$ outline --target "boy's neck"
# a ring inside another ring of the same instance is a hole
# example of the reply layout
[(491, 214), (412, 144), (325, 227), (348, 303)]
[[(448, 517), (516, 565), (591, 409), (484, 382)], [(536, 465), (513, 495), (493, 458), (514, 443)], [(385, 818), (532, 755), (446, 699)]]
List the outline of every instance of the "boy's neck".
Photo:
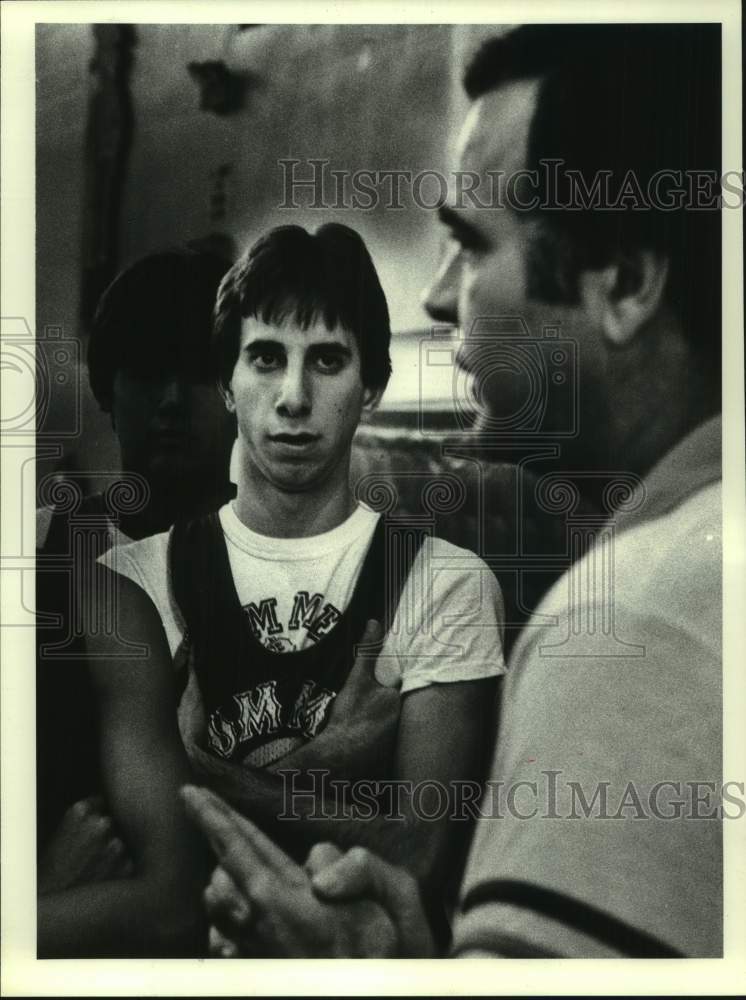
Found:
[(317, 536), (338, 527), (352, 514), (357, 505), (356, 501), (348, 484), (333, 494), (289, 493), (272, 490), (270, 496), (263, 496), (264, 490), (257, 490), (255, 484), (250, 489), (239, 483), (236, 498), (233, 502), (233, 509), (242, 524), (259, 534), (280, 538), (299, 538)]

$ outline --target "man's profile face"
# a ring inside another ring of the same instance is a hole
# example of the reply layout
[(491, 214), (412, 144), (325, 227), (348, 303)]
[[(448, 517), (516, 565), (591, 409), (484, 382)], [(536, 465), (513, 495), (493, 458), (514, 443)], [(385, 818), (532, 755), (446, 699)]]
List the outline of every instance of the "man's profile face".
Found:
[(229, 387), (228, 404), (236, 409), (241, 460), (248, 465), (246, 472), (253, 479), (257, 476), (280, 491), (297, 492), (331, 485), (340, 489), (347, 484), (351, 442), (364, 408), (371, 407), (379, 395), (363, 387), (359, 350), (354, 335), (339, 325), (330, 331), (320, 319), (303, 329), (292, 316), (280, 325), (267, 324), (253, 317), (243, 319), (239, 351)]
[[(480, 175), (479, 201), (496, 203), (498, 207), (479, 207), (462, 196), (460, 205), (453, 200), (440, 211), (449, 237), (442, 265), (426, 295), (425, 306), (433, 318), (460, 326), (462, 339), (457, 360), (460, 367), (474, 375), (480, 386), (480, 395), (491, 416), (507, 418), (518, 410), (532, 389), (529, 375), (515, 366), (495, 364), (495, 319), (522, 318), (533, 338), (541, 338), (544, 326), (560, 327), (560, 336), (578, 341), (578, 353), (589, 357), (599, 337), (589, 335), (588, 320), (580, 305), (550, 304), (536, 299), (530, 290), (531, 243), (539, 234), (539, 222), (510, 207), (499, 207), (504, 201), (507, 179), (527, 167), (529, 133), (538, 94), (539, 80), (511, 82), (478, 98), (470, 108), (459, 143), (457, 169)], [(552, 415), (549, 411), (544, 429), (551, 430)], [(495, 172), (492, 189), (488, 171)]]

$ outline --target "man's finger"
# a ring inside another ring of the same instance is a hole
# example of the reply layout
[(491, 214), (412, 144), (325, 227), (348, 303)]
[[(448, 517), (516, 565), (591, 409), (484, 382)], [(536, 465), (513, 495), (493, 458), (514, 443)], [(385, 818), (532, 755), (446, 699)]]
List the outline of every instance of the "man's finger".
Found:
[(84, 800), (88, 808), (88, 813), (92, 812), (100, 814), (104, 813), (106, 809), (106, 805), (103, 797), (98, 795), (93, 795)]
[(353, 900), (372, 895), (375, 883), (370, 861), (355, 851), (351, 850), (329, 865), (313, 873), (311, 886), (319, 897), (330, 900)]
[(310, 877), (333, 864), (344, 856), (341, 850), (334, 844), (327, 842), (322, 842), (314, 845), (311, 849), (303, 867)]
[(207, 837), (222, 867), (232, 875), (237, 885), (245, 888), (253, 870), (269, 870), (272, 874), (286, 873), (301, 869), (278, 847), (250, 821), (239, 814), (218, 796), (208, 789), (186, 784), (180, 791), (189, 816)]
[(235, 958), (239, 957), (239, 949), (236, 943), (228, 937), (223, 934), (218, 928), (213, 925), (209, 929), (209, 952), (213, 957), (222, 958)]
[(382, 903), (387, 909), (397, 909), (405, 902), (410, 903), (413, 890), (416, 894), (416, 883), (404, 870), (390, 864), (363, 847), (354, 847), (336, 862), (315, 874), (312, 879), (313, 888), (319, 896), (329, 899), (352, 899), (364, 896), (371, 896)]
[(240, 909), (236, 909), (231, 898), (223, 897), (210, 883), (203, 892), (203, 903), (210, 923), (216, 927), (223, 935), (239, 943), (243, 941), (251, 926), (251, 912), (245, 901), (241, 900)]
[(433, 944), (428, 922), (423, 910), (417, 883), (405, 870), (390, 864), (365, 848), (355, 847), (337, 862), (312, 877), (312, 887), (320, 898), (337, 900), (360, 898), (372, 899), (384, 908), (396, 926), (399, 934), (400, 957), (426, 957), (433, 952)]
[(212, 891), (212, 897), (227, 914), (234, 923), (241, 925), (247, 924), (251, 914), (250, 906), (231, 876), (221, 866), (217, 866), (210, 880), (209, 887)]

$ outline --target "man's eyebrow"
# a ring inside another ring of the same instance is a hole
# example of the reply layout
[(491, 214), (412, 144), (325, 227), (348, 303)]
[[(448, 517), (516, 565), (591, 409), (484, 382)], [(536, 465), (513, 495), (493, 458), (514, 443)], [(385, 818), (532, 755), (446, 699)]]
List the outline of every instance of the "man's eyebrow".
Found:
[(474, 226), (465, 220), (461, 214), (445, 204), (438, 207), (438, 214), (440, 222), (448, 227), (454, 235), (466, 241), (480, 245), (487, 245), (487, 241), (483, 234)]

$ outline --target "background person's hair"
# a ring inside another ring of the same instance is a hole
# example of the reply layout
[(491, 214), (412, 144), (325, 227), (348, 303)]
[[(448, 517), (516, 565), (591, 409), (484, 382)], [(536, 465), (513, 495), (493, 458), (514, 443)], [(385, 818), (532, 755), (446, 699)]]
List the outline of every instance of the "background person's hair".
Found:
[[(721, 170), (721, 32), (718, 24), (525, 25), (485, 43), (467, 68), (463, 85), (472, 99), (511, 81), (540, 78), (536, 112), (530, 129), (527, 168), (539, 171), (538, 196), (551, 207), (527, 213), (527, 218), (542, 218), (541, 235), (532, 246), (528, 278), (531, 295), (546, 300), (577, 300), (579, 272), (616, 262), (632, 261), (634, 252), (647, 249), (668, 257), (670, 267), (665, 299), (678, 317), (689, 343), (717, 371), (721, 355), (721, 220), (719, 207), (692, 209), (563, 209), (573, 192), (564, 180), (555, 191), (541, 185), (550, 172), (541, 168), (541, 159), (561, 159), (560, 178), (567, 169), (580, 172), (588, 191), (602, 171), (610, 171), (609, 189), (613, 200), (620, 191), (624, 176), (633, 171), (646, 198), (648, 180), (659, 171), (712, 171), (719, 178), (709, 189), (718, 195)], [(676, 180), (670, 177), (658, 190), (663, 199), (675, 194)]]
[(267, 324), (279, 325), (292, 317), (303, 330), (321, 319), (330, 330), (339, 325), (354, 335), (360, 353), (362, 380), (367, 389), (384, 389), (391, 373), (389, 350), (391, 334), (388, 306), (374, 264), (362, 239), (355, 231), (341, 224), (330, 223), (321, 226), (313, 235), (296, 225), (277, 227), (261, 237), (228, 272), (219, 290), (215, 313), (214, 334), (214, 360), (220, 385), (227, 387), (239, 353), (242, 318), (254, 317)]
[(196, 381), (208, 381), (213, 308), (220, 283), (232, 261), (207, 251), (176, 248), (153, 253), (138, 260), (119, 274), (102, 295), (94, 318), (89, 342), (87, 360), (91, 389), (101, 408), (107, 412), (111, 410), (114, 379), (118, 370), (125, 370), (147, 378), (187, 369)]

